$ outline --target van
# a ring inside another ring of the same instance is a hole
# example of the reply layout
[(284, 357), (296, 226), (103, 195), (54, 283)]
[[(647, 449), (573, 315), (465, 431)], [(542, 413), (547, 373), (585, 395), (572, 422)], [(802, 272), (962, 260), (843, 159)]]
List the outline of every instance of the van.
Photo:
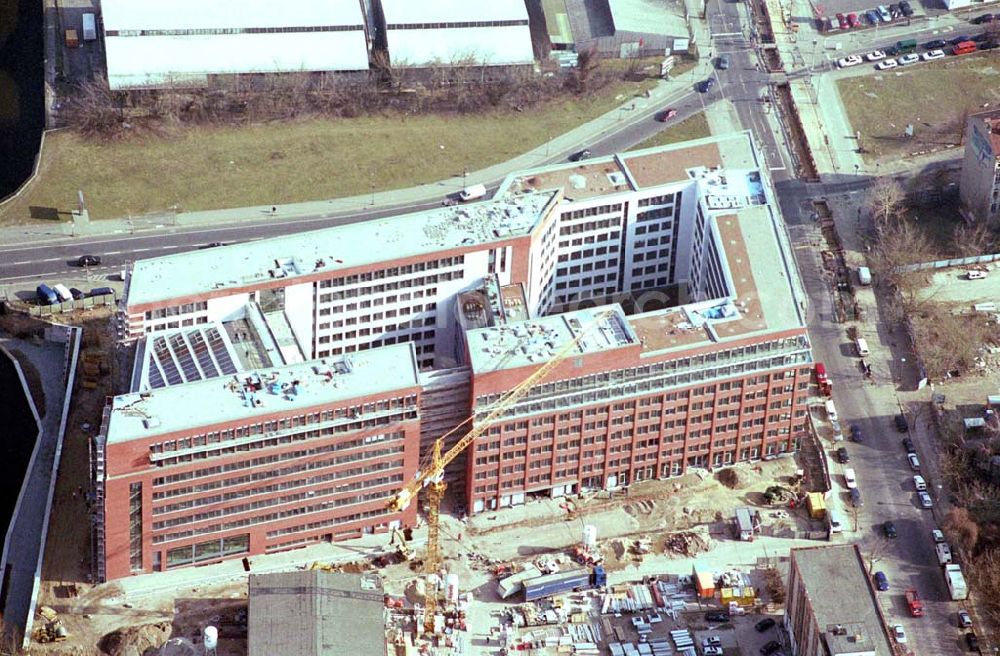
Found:
[(863, 357), (870, 355), (870, 352), (867, 343), (866, 339), (858, 337), (855, 341), (855, 345), (858, 356)]
[(868, 267), (858, 267), (858, 273), (859, 281), (861, 285), (866, 286), (871, 285), (872, 281), (871, 272)]
[(114, 295), (115, 291), (109, 287), (100, 287), (91, 289), (88, 295), (92, 297), (108, 295)]
[(952, 562), (952, 555), (949, 544), (945, 542), (935, 544), (935, 549), (939, 564), (944, 565), (948, 564)]
[(67, 287), (61, 284), (55, 284), (52, 288), (58, 296), (60, 302), (71, 301), (73, 297), (71, 293)]
[(833, 401), (828, 399), (825, 403), (825, 409), (827, 414), (830, 421), (838, 421), (838, 416), (837, 411)]
[(485, 185), (481, 184), (464, 187), (459, 194), (459, 198), (464, 202), (466, 202), (484, 197), (487, 192)]
[(856, 476), (853, 468), (845, 468), (843, 473), (845, 479), (845, 483), (848, 489), (853, 489), (857, 488)]
[(59, 299), (55, 291), (54, 291), (48, 286), (44, 284), (40, 284), (36, 289), (36, 294), (41, 304), (50, 305), (59, 302)]

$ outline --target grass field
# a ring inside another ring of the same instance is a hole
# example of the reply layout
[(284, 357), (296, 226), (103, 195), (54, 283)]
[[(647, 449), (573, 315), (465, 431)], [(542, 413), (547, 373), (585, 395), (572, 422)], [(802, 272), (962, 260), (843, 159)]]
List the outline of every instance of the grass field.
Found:
[[(861, 133), (861, 144), (867, 151), (866, 158), (872, 161), (956, 145), (960, 142), (962, 118), (967, 110), (976, 111), (986, 103), (995, 105), (1000, 98), (1000, 49), (984, 53), (922, 64), (900, 70), (838, 80), (839, 91), (853, 128)], [(907, 124), (913, 124), (915, 132), (913, 139), (903, 135)]]
[(528, 111), (460, 116), (385, 116), (256, 125), (242, 128), (195, 127), (179, 130), (175, 137), (141, 137), (110, 144), (87, 141), (66, 130), (47, 135), (38, 178), (22, 197), (0, 209), (0, 223), (19, 224), (36, 219), (63, 220), (74, 207), (78, 189), (83, 191), (93, 220), (161, 211), (176, 205), (183, 211), (272, 204), (364, 194), (377, 190), (409, 187), (463, 174), (463, 168), (475, 170), (516, 156), (616, 107), (626, 97), (644, 92), (654, 81), (616, 83), (595, 94), (543, 104)]
[(637, 145), (634, 149), (647, 148), (675, 143), (710, 136), (711, 132), (704, 112), (699, 112), (677, 123), (670, 125), (652, 137)]

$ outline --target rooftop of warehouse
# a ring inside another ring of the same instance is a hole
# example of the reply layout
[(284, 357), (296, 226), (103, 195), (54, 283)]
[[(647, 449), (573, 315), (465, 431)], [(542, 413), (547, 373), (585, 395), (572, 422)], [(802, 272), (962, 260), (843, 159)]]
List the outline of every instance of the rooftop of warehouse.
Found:
[(412, 343), (402, 343), (349, 354), (294, 364), (239, 372), (227, 376), (113, 397), (107, 431), (107, 443), (113, 443), (158, 436), (199, 427), (242, 420), (248, 418), (348, 400), (417, 386), (418, 369)]
[(890, 656), (893, 652), (886, 637), (871, 588), (866, 578), (864, 565), (854, 544), (792, 549), (791, 558), (800, 573), (818, 627), (832, 627), (843, 626), (851, 630), (845, 635), (840, 635), (830, 629), (826, 633), (827, 642), (839, 643), (860, 635), (866, 644), (860, 645), (855, 642), (852, 649), (834, 653), (846, 653), (850, 651), (873, 651), (879, 656)]
[[(582, 334), (583, 336), (567, 357), (611, 350), (638, 344), (639, 340), (631, 328), (620, 305), (615, 304), (520, 321), (513, 324), (470, 330), (466, 333), (473, 373), (483, 373), (544, 363)], [(600, 317), (604, 312), (610, 312), (610, 316)]]
[(476, 23), (513, 20), (528, 20), (528, 13), (523, 0), (492, 0), (488, 2), (469, 2), (465, 0), (434, 0), (434, 2), (413, 2), (413, 0), (381, 0), (384, 15), (390, 29), (395, 25), (419, 25), (427, 29), (433, 29), (445, 25), (457, 23)]
[(290, 0), (279, 3), (262, 0), (217, 0), (207, 3), (200, 0), (173, 0), (169, 3), (137, 2), (133, 0), (101, 0), (102, 23), (107, 30), (164, 30), (225, 28), (232, 30), (267, 27), (278, 28), (312, 26), (354, 26), (358, 29), (364, 28), (364, 17), (359, 4), (354, 0)]
[[(126, 303), (131, 306), (196, 295), (217, 289), (236, 288), (272, 279), (291, 279), (321, 272), (329, 272), (496, 241), (528, 234), (554, 203), (558, 193), (548, 191), (510, 198), (446, 207), (232, 245), (191, 251), (136, 261), (129, 277)], [(376, 244), (377, 248), (359, 247)]]

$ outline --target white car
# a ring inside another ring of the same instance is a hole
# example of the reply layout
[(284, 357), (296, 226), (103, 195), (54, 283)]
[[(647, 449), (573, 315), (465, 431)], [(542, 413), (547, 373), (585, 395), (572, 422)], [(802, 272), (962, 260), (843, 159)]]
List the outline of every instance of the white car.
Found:
[(845, 68), (857, 65), (862, 63), (863, 59), (858, 55), (852, 55), (838, 60), (837, 63), (840, 68)]
[(933, 508), (933, 503), (932, 499), (929, 494), (925, 491), (921, 492), (918, 492), (919, 501), (922, 508), (927, 509)]
[(885, 51), (880, 50), (876, 50), (866, 55), (866, 59), (871, 62), (874, 62), (880, 60), (885, 59), (887, 55)]
[(938, 49), (929, 51), (921, 54), (922, 59), (926, 61), (930, 61), (946, 57), (945, 51)]
[(935, 543), (941, 543), (945, 542), (945, 538), (943, 532), (939, 529), (933, 529), (931, 532), (932, 538)]
[(910, 468), (915, 471), (920, 471), (920, 461), (915, 453), (908, 453), (907, 457)]
[(926, 491), (927, 487), (925, 479), (920, 475), (914, 475), (913, 479), (916, 491)]
[(920, 61), (920, 57), (917, 53), (912, 53), (900, 57), (896, 60), (899, 65), (904, 66), (910, 64), (916, 63)]
[(898, 624), (893, 627), (893, 632), (896, 642), (901, 644), (905, 644), (907, 642), (907, 638), (903, 626)]
[(893, 59), (888, 59), (878, 63), (875, 67), (879, 70), (887, 70), (895, 68), (899, 65), (897, 61)]

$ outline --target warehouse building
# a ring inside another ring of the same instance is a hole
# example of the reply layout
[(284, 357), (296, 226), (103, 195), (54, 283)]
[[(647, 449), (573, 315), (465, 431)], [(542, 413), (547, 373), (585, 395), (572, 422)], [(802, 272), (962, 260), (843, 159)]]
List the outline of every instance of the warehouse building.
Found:
[(215, 76), (242, 74), (367, 70), (369, 65), (366, 23), (360, 0), (293, 0), (277, 3), (266, 0), (219, 0), (207, 3), (196, 0), (178, 0), (168, 3), (136, 2), (132, 0), (102, 0), (101, 6), (109, 85), (112, 90), (177, 86), (200, 87), (209, 85)]
[[(240, 554), (262, 553), (412, 523), (413, 516), (387, 515), (381, 505), (433, 440), (470, 417), (480, 417), (504, 394), (553, 357), (567, 356), (550, 375), (477, 440), (460, 466), (468, 508), (473, 512), (520, 503), (532, 495), (557, 496), (585, 489), (610, 488), (794, 451), (805, 428), (813, 360), (804, 320), (805, 300), (767, 176), (748, 131), (577, 163), (519, 172), (508, 177), (492, 200), (135, 262), (129, 269), (119, 319), (120, 337), (138, 346), (131, 393), (113, 399), (95, 444), (95, 479), (102, 510), (98, 522), (108, 579)], [(323, 493), (324, 504), (310, 503), (288, 487)], [(346, 461), (326, 453), (344, 449)], [(294, 461), (277, 470), (275, 458)], [(375, 371), (401, 372), (389, 380)]]
[(680, 39), (687, 40), (688, 28), (685, 7), (681, 1), (654, 2), (647, 0), (527, 0), (540, 5), (548, 40), (547, 49), (559, 53), (574, 52), (579, 53), (592, 49), (603, 57), (625, 58), (654, 56), (668, 54), (674, 49), (674, 41)]
[(867, 576), (865, 565), (857, 545), (833, 546), (791, 549), (784, 625), (788, 630), (792, 651), (795, 656), (827, 656), (831, 654), (863, 654), (877, 656), (890, 656), (898, 652), (890, 644), (882, 614)]
[(414, 2), (410, 0), (378, 0), (381, 6), (386, 46), (391, 64), (396, 67), (421, 67), (433, 65), (531, 66), (534, 61), (528, 14), (523, 0), (493, 0), (489, 2), (470, 2), (463, 0), (438, 0), (426, 3)]

